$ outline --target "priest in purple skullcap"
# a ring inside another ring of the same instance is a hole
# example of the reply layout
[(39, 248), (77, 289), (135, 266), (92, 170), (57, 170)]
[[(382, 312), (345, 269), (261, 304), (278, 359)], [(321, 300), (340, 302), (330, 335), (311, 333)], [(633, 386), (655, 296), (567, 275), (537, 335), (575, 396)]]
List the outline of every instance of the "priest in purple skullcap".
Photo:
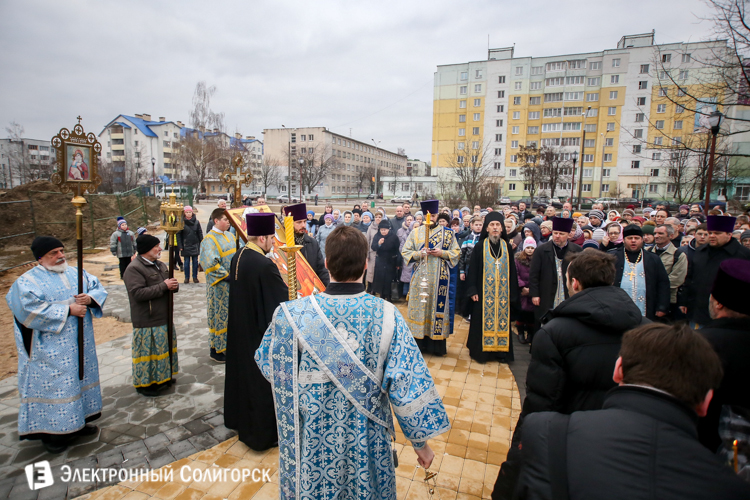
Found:
[(325, 286), (328, 286), (330, 279), (329, 273), (325, 265), (325, 261), (318, 242), (306, 232), (307, 211), (305, 202), (284, 207), (283, 211), (285, 216), (292, 216), (294, 221), (294, 231), (295, 245), (302, 245), (300, 252), (304, 257)]
[(680, 304), (682, 312), (687, 314), (692, 323), (699, 327), (708, 324), (711, 319), (709, 312), (709, 297), (720, 267), (723, 262), (730, 259), (750, 260), (750, 249), (743, 247), (739, 241), (732, 237), (736, 217), (708, 215), (707, 220), (708, 244), (696, 248), (693, 254), (693, 259), (688, 271)]

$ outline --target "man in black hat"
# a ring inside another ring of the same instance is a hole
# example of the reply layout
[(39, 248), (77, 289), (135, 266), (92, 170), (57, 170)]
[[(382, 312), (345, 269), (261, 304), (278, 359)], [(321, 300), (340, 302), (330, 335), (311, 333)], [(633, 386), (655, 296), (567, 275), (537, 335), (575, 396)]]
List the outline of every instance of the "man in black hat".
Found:
[[(732, 407), (734, 413), (748, 414), (750, 410), (750, 392), (747, 388), (747, 382), (750, 378), (750, 303), (750, 261), (734, 259), (722, 261), (719, 267), (709, 300), (709, 312), (712, 320), (699, 331), (707, 338), (721, 359), (724, 371), (724, 376), (720, 386), (715, 392), (706, 416), (698, 422), (699, 440), (714, 453), (718, 450), (722, 442), (719, 432), (722, 407)], [(724, 439), (724, 451), (731, 451), (731, 439)], [(730, 429), (735, 426), (721, 426)]]
[(325, 261), (318, 243), (315, 238), (308, 235), (306, 231), (307, 212), (305, 203), (300, 203), (282, 208), (285, 216), (292, 215), (294, 222), (294, 231), (295, 245), (302, 245), (300, 252), (305, 258), (310, 266), (324, 285), (327, 287), (330, 281), (329, 273), (325, 265)]
[(552, 221), (553, 225), (552, 239), (538, 247), (533, 256), (530, 267), (530, 279), (529, 294), (535, 307), (535, 315), (537, 323), (541, 322), (542, 317), (550, 310), (556, 307), (569, 296), (565, 276), (568, 265), (566, 255), (582, 251), (581, 247), (568, 241), (574, 220), (569, 218), (554, 217)]
[[(18, 418), (18, 431), (20, 439), (41, 440), (49, 453), (60, 453), (65, 450), (72, 439), (97, 433), (97, 427), (87, 424), (101, 416), (102, 403), (92, 317), (100, 318), (107, 293), (96, 278), (83, 270), (83, 293), (77, 294), (78, 270), (67, 265), (63, 243), (55, 237), (41, 236), (32, 241), (31, 250), (39, 265), (32, 268), (16, 280), (5, 297), (14, 318), (14, 329), (18, 360), (18, 388), (20, 399)], [(83, 318), (84, 329), (82, 343), (78, 336), (78, 318)], [(83, 366), (79, 364), (79, 354), (83, 350)]]
[(669, 311), (670, 301), (670, 285), (669, 276), (659, 256), (655, 253), (643, 250), (643, 230), (636, 225), (629, 225), (623, 229), (624, 247), (608, 251), (616, 257), (615, 267), (616, 271), (614, 285), (624, 289), (645, 317), (653, 321), (658, 317), (666, 317)]
[(709, 296), (720, 265), (724, 261), (730, 259), (750, 260), (750, 249), (743, 247), (739, 241), (732, 237), (736, 218), (727, 216), (709, 215), (707, 218), (708, 244), (696, 248), (685, 279), (684, 292), (681, 297), (682, 301), (681, 310), (692, 322), (699, 326), (707, 324), (711, 319), (709, 312)]
[(278, 305), (288, 299), (288, 287), (284, 282), (275, 263), (265, 255), (272, 250), (276, 229), (275, 215), (271, 213), (250, 213), (246, 215), (248, 240), (246, 244), (232, 259), (230, 271), (229, 306), (224, 403), (225, 407), (224, 419), (227, 427), (238, 431), (239, 439), (253, 450), (262, 451), (274, 446), (278, 440), (271, 387), (252, 358), (258, 347)]
[(172, 328), (172, 355), (169, 354), (168, 331), (169, 316), (168, 311), (169, 294), (178, 291), (178, 279), (168, 277), (168, 266), (159, 260), (162, 250), (159, 238), (145, 234), (138, 237), (136, 244), (138, 255), (126, 269), (123, 278), (129, 297), (133, 327), (132, 346), (132, 362), (133, 384), (139, 394), (153, 398), (174, 382), (173, 376), (178, 373), (176, 331)]

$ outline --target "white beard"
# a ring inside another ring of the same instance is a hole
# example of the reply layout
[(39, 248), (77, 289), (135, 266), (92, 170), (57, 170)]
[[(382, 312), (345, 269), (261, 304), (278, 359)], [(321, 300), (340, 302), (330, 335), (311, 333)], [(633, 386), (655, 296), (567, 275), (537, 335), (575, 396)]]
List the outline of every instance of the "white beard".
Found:
[(67, 270), (68, 266), (67, 262), (63, 262), (62, 264), (58, 264), (53, 266), (44, 266), (47, 270), (60, 274), (64, 273)]
[(488, 237), (491, 243), (494, 245), (498, 244), (501, 238), (501, 236), (500, 235), (494, 236), (493, 235), (489, 235)]

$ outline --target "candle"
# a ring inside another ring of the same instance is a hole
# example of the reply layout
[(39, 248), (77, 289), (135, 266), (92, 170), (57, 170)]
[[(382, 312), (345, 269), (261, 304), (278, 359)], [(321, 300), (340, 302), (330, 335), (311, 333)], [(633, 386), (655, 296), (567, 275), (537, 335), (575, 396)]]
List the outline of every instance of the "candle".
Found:
[(738, 441), (734, 439), (733, 446), (733, 462), (734, 472), (737, 473), (738, 471)]
[(290, 247), (294, 246), (294, 222), (292, 216), (285, 216), (285, 227), (286, 247)]
[(431, 219), (431, 213), (427, 212), (426, 214), (425, 221), (426, 221), (425, 226), (425, 248), (429, 249), (429, 235)]

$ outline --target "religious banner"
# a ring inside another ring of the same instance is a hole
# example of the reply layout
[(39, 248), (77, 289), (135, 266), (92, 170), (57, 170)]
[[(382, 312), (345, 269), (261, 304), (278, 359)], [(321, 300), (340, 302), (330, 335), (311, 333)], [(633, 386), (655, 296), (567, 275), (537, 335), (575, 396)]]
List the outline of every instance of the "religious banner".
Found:
[[(298, 287), (300, 296), (307, 296), (325, 291), (325, 286), (311, 267), (302, 254), (298, 251), (296, 264)], [(276, 237), (273, 241), (274, 245), (271, 251), (271, 258), (277, 266), (281, 275), (286, 284), (288, 279), (287, 272), (287, 254), (279, 249), (284, 246), (285, 238), (285, 230), (282, 224), (276, 219)], [(228, 209), (227, 212), (233, 225), (237, 231), (237, 235), (244, 241), (247, 241), (246, 224), (246, 220), (243, 214), (246, 209), (257, 210), (257, 212), (273, 213), (267, 205), (260, 205), (253, 207), (245, 207)]]
[(54, 149), (56, 157), (56, 171), (50, 177), (51, 182), (59, 186), (62, 193), (74, 192), (78, 197), (86, 192), (93, 193), (97, 191), (98, 186), (101, 182), (101, 178), (98, 174), (98, 159), (101, 152), (101, 145), (93, 133), (85, 133), (78, 116), (78, 123), (73, 128), (72, 132), (66, 128), (62, 128), (56, 136), (51, 139), (51, 144)]

